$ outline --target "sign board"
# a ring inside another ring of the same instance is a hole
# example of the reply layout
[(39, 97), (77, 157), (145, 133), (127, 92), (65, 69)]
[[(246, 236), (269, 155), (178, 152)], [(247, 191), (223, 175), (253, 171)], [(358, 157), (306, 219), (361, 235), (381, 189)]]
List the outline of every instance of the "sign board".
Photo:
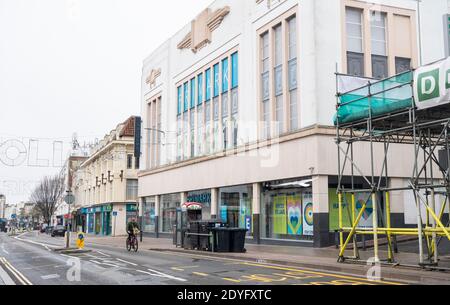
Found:
[(85, 245), (85, 236), (83, 232), (78, 232), (77, 235), (76, 246), (77, 244), (78, 249), (83, 249)]
[(117, 211), (113, 211), (112, 214), (114, 217), (117, 217), (118, 213)]
[(418, 68), (414, 74), (414, 96), (416, 105), (419, 110), (430, 108), (450, 103), (450, 57), (445, 60), (438, 62), (434, 64)]
[(70, 205), (74, 203), (75, 201), (75, 197), (72, 195), (66, 195), (64, 198), (64, 202)]
[(141, 128), (142, 122), (141, 117), (135, 117), (134, 128), (134, 155), (137, 159), (138, 158), (141, 156)]
[(12, 214), (11, 217), (11, 219), (16, 219), (17, 215), (16, 214)]

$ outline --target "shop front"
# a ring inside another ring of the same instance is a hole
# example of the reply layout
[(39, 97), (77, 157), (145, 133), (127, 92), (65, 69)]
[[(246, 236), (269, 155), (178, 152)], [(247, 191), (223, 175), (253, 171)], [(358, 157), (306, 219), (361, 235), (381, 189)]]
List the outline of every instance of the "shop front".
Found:
[(143, 215), (142, 224), (143, 232), (148, 233), (155, 233), (156, 227), (156, 206), (155, 197), (146, 197), (145, 199), (144, 197), (143, 208)]
[(111, 215), (112, 211), (112, 205), (106, 205), (102, 206), (102, 235), (108, 236), (111, 235), (112, 231), (112, 219)]
[(174, 194), (161, 195), (161, 207), (160, 205), (161, 213), (161, 218), (159, 226), (159, 233), (172, 233), (174, 224), (176, 223), (176, 217), (177, 209), (181, 207), (181, 197), (179, 193)]
[(95, 229), (94, 222), (95, 216), (94, 209), (92, 208), (86, 208), (85, 210), (87, 221), (87, 233), (92, 234), (94, 233), (94, 227)]
[[(196, 203), (198, 204), (198, 208), (201, 209), (201, 219), (204, 220), (210, 220), (211, 218), (211, 190), (203, 190), (199, 191), (195, 191), (189, 192), (187, 194), (187, 203)], [(181, 203), (184, 204), (186, 203)]]
[(127, 224), (131, 221), (139, 222), (138, 221), (139, 216), (138, 212), (138, 208), (137, 204), (133, 203), (134, 204), (126, 204), (126, 221), (125, 225), (127, 226)]
[(227, 223), (229, 227), (247, 229), (247, 236), (253, 236), (252, 205), (252, 193), (253, 189), (252, 185), (244, 185), (242, 186), (228, 187), (219, 189), (219, 218), (223, 221)]
[(298, 180), (278, 181), (263, 183), (261, 194), (261, 239), (289, 240), (306, 241), (312, 241), (314, 236), (312, 189), (312, 184), (311, 180), (297, 179)]

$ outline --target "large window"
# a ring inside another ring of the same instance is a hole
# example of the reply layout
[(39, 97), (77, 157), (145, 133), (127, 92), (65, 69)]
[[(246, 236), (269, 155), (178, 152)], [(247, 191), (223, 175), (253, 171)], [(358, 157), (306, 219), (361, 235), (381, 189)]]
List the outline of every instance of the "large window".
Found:
[(311, 188), (296, 188), (294, 185), (292, 188), (284, 187), (278, 187), (278, 185), (283, 184), (287, 185), (290, 182), (282, 181), (277, 181), (269, 183), (265, 183), (261, 196), (262, 203), (261, 208), (261, 236), (264, 238), (275, 239), (298, 240), (311, 240), (313, 235), (313, 211), (312, 192)]
[(347, 43), (347, 70), (348, 74), (358, 76), (364, 76), (364, 62), (363, 39), (363, 24), (362, 26), (363, 15), (362, 10), (354, 8), (346, 8), (346, 21)]
[(220, 219), (227, 223), (230, 227), (247, 229), (247, 235), (252, 236), (253, 232), (252, 207), (252, 184), (247, 186), (241, 186), (222, 188), (219, 191), (220, 196), (219, 207)]
[(178, 105), (177, 118), (177, 161), (217, 151), (228, 148), (232, 145), (237, 146), (238, 128), (238, 60), (238, 52), (229, 53), (201, 70), (196, 72), (195, 76), (182, 81), (177, 88), (178, 98)]
[(277, 135), (283, 134), (284, 109), (283, 105), (284, 101), (283, 96), (283, 57), (282, 34), (282, 25), (280, 24), (274, 28), (274, 55), (274, 81), (275, 103), (275, 111), (277, 128), (276, 129)]
[(126, 200), (136, 200), (138, 197), (138, 180), (136, 179), (127, 179), (126, 182)]
[(387, 55), (386, 28), (386, 14), (374, 11), (371, 11), (371, 35), (372, 57), (372, 73), (374, 78), (381, 79), (388, 77), (388, 59)]
[(262, 108), (262, 119), (263, 123), (262, 134), (262, 138), (266, 139), (270, 137), (270, 123), (271, 119), (270, 104), (270, 95), (269, 82), (270, 84), (269, 75), (269, 58), (270, 54), (269, 47), (269, 33), (267, 32), (261, 36), (261, 52), (262, 56), (261, 61), (261, 84)]
[(173, 229), (173, 225), (175, 224), (176, 218), (176, 211), (180, 206), (180, 194), (171, 194), (169, 195), (161, 195), (161, 218), (159, 231), (163, 233), (172, 233)]
[(288, 21), (288, 29), (289, 33), (288, 37), (289, 41), (288, 56), (289, 61), (288, 62), (289, 71), (288, 75), (289, 89), (289, 123), (291, 131), (297, 130), (299, 125), (298, 122), (298, 101), (297, 94), (298, 96), (297, 87), (297, 20), (295, 16)]
[(143, 231), (146, 232), (151, 233), (155, 232), (155, 201), (154, 197), (147, 197), (144, 199), (143, 208)]

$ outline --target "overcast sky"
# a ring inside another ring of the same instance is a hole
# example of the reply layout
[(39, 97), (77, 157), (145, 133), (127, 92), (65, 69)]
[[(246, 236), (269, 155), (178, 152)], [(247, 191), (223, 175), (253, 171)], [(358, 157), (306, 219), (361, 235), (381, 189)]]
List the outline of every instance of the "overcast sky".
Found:
[[(67, 153), (72, 135), (76, 131), (81, 142), (101, 138), (118, 124), (131, 115), (140, 114), (140, 85), (142, 62), (153, 50), (195, 17), (212, 0), (0, 0), (0, 193), (5, 193), (10, 204), (27, 199), (34, 185), (42, 176), (57, 172), (58, 158), (53, 159), (53, 142), (63, 141), (63, 150)], [(14, 147), (26, 147), (27, 160), (12, 167), (4, 164), (9, 158), (20, 161), (18, 148), (7, 148), (4, 143), (14, 143)], [(34, 167), (36, 150), (30, 142), (34, 139), (39, 140), (39, 157), (42, 167)]]

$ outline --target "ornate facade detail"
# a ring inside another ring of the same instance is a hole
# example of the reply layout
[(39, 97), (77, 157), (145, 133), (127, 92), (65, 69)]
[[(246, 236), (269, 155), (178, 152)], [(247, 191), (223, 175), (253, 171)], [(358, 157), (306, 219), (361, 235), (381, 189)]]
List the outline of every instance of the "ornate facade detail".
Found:
[(156, 81), (156, 80), (161, 74), (161, 68), (157, 69), (152, 69), (149, 75), (146, 80), (146, 83), (151, 86), (155, 85)]
[(189, 48), (195, 53), (202, 48), (211, 42), (212, 32), (218, 28), (222, 23), (224, 18), (228, 15), (230, 11), (230, 7), (226, 6), (213, 12), (209, 8), (204, 10), (196, 19), (192, 21), (191, 26), (191, 30), (183, 39), (178, 45), (178, 49), (185, 49)]

